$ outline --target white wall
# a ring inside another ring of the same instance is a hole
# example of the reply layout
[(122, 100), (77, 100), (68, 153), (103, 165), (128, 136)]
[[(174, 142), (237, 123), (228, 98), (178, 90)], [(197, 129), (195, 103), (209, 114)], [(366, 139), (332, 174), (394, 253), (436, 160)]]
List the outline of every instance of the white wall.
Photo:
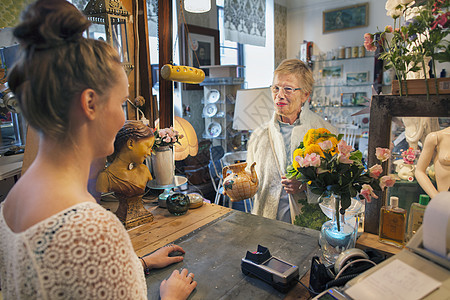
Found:
[[(326, 52), (331, 50), (340, 46), (352, 46), (363, 45), (364, 39), (364, 34), (368, 32), (373, 33), (384, 28), (387, 25), (393, 25), (393, 21), (390, 17), (386, 16), (385, 1), (377, 0), (287, 0), (288, 13), (287, 22), (287, 58), (295, 58), (299, 52), (300, 44), (305, 40), (314, 42), (313, 54), (317, 55), (321, 52)], [(324, 34), (322, 32), (322, 11), (343, 7), (366, 2), (369, 2), (369, 14), (368, 27), (350, 29)]]
[(272, 82), (272, 77), (274, 69), (274, 0), (267, 0), (266, 5), (266, 43), (265, 47), (261, 47), (248, 45), (244, 45), (244, 62), (246, 67), (245, 70), (245, 80), (247, 84), (244, 88), (249, 88), (268, 87)]

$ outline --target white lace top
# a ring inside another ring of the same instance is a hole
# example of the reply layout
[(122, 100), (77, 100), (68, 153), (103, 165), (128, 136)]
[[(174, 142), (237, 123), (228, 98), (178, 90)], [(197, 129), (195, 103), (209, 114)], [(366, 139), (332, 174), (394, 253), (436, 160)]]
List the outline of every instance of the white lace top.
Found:
[(133, 249), (129, 236), (116, 216), (95, 203), (85, 202), (73, 206), (34, 225), (22, 233), (13, 233), (4, 220), (3, 211), (3, 202), (0, 206), (0, 272), (2, 292), (4, 299), (147, 299), (147, 291), (143, 268)]

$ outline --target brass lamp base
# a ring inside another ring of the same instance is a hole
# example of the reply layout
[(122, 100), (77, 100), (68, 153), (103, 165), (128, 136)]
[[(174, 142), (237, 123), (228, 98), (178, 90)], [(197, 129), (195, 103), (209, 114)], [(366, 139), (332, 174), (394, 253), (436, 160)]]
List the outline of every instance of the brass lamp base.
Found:
[(154, 218), (151, 212), (144, 208), (141, 196), (128, 198), (117, 195), (119, 202), (119, 207), (115, 213), (126, 229), (130, 229), (137, 226), (147, 223), (152, 222)]

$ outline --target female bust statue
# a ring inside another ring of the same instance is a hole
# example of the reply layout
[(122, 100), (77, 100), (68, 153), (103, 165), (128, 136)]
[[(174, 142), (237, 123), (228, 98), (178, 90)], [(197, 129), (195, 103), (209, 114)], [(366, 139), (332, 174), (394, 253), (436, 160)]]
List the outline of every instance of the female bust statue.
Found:
[(144, 194), (147, 182), (153, 179), (147, 166), (143, 164), (146, 157), (151, 154), (151, 150), (154, 143), (155, 138), (151, 129), (139, 121), (127, 121), (117, 134), (114, 143), (114, 153), (107, 159), (112, 163), (102, 171), (98, 175), (96, 187), (99, 192), (114, 192), (115, 196), (119, 199), (119, 205), (116, 214), (125, 226), (128, 229), (153, 220), (153, 215), (143, 207), (142, 198)]
[[(450, 187), (450, 126), (442, 130), (430, 133), (426, 137), (423, 148), (416, 167), (416, 173), (415, 171), (416, 178), (420, 185), (428, 195), (432, 198), (440, 192), (449, 191)], [(433, 185), (426, 173), (426, 169), (433, 159), (437, 188)]]

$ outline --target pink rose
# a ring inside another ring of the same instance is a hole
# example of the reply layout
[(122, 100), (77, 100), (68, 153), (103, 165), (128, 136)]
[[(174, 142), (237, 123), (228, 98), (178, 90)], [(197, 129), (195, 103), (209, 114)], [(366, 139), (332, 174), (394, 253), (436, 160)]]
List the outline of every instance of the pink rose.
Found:
[(393, 30), (392, 26), (388, 25), (385, 27), (385, 32), (392, 33), (393, 31)]
[(386, 175), (380, 178), (380, 182), (379, 184), (382, 190), (384, 190), (385, 187), (392, 187), (395, 183), (396, 180), (394, 175), (392, 174), (388, 175)]
[(372, 34), (368, 33), (367, 32), (364, 36), (365, 41), (364, 42), (364, 47), (365, 47), (367, 51), (371, 51), (372, 52), (376, 50), (376, 46), (374, 45), (373, 36)]
[[(319, 167), (320, 165), (320, 157), (319, 155), (315, 153), (310, 153), (312, 154), (307, 154), (304, 158), (302, 163), (306, 167), (310, 166), (315, 167)], [(298, 161), (301, 167), (301, 165), (303, 165)]]
[(162, 137), (166, 135), (166, 133), (167, 129), (160, 129), (159, 132), (158, 131), (160, 137)]
[(167, 136), (163, 138), (163, 141), (167, 143), (170, 143), (171, 142), (171, 138)]
[(323, 151), (326, 151), (332, 148), (333, 146), (332, 142), (330, 140), (326, 140), (323, 142), (318, 143), (318, 144)]
[(376, 155), (377, 159), (383, 162), (389, 159), (391, 153), (389, 149), (385, 148), (376, 147)]
[(348, 145), (347, 144), (344, 140), (341, 140), (338, 144), (338, 148), (339, 152), (343, 155), (347, 155), (353, 150), (352, 146)]
[(373, 178), (378, 179), (383, 170), (381, 165), (377, 164), (376, 164), (370, 168), (369, 169), (369, 176)]
[(373, 192), (373, 188), (369, 185), (367, 184), (363, 184), (360, 193), (366, 200), (367, 202), (371, 202), (371, 197), (378, 199), (378, 196)]
[(304, 160), (304, 158), (300, 156), (296, 156), (295, 159), (299, 164), (299, 165), (301, 168), (305, 167)]
[(349, 159), (350, 155), (351, 154), (344, 154), (340, 153), (338, 156), (338, 159), (340, 163), (347, 164), (352, 164), (353, 162), (353, 160)]
[(310, 163), (310, 166), (315, 167), (319, 167), (320, 165), (320, 155), (316, 154), (317, 153), (313, 153), (308, 156), (307, 154), (308, 159)]

